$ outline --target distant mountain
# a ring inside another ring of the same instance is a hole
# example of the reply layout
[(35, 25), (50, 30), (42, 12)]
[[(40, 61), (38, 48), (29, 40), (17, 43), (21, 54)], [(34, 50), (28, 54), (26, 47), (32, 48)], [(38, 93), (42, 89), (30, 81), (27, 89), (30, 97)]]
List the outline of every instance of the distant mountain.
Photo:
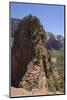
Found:
[(48, 49), (52, 49), (50, 50), (54, 49), (59, 50), (64, 50), (64, 37), (61, 35), (54, 35), (53, 33), (49, 32), (48, 31), (47, 40), (47, 45)]
[[(53, 50), (51, 49), (60, 50), (64, 50), (64, 37), (61, 35), (55, 35), (54, 33), (48, 32), (47, 33), (47, 45), (48, 49)], [(21, 19), (19, 19), (11, 18), (10, 23), (11, 21), (11, 29), (10, 27), (11, 31), (11, 37), (13, 37), (16, 29), (17, 29), (19, 24), (21, 21)]]

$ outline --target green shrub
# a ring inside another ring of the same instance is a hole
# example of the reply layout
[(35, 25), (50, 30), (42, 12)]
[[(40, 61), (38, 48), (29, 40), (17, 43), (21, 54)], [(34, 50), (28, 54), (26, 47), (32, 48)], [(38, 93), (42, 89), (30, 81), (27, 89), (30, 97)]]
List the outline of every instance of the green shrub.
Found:
[(48, 87), (50, 91), (55, 92), (56, 90), (54, 83), (54, 80), (51, 78), (50, 77), (47, 81)]
[(35, 48), (35, 56), (39, 61), (42, 57), (42, 55), (43, 51), (40, 45), (37, 45)]
[(29, 80), (28, 84), (29, 82), (29, 90), (34, 89), (32, 88), (37, 88), (38, 86), (38, 80), (37, 80), (33, 78), (34, 79)]

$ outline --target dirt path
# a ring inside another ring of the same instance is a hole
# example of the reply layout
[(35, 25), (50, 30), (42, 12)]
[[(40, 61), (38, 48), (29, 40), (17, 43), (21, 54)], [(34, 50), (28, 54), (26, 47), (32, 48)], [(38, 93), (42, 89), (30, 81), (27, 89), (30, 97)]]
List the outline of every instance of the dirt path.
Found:
[(45, 91), (47, 90), (39, 89), (32, 89), (32, 91), (28, 91), (22, 88), (17, 88), (11, 87), (11, 97), (26, 96), (30, 96), (41, 95), (45, 95), (58, 94), (64, 94), (58, 91), (56, 93)]

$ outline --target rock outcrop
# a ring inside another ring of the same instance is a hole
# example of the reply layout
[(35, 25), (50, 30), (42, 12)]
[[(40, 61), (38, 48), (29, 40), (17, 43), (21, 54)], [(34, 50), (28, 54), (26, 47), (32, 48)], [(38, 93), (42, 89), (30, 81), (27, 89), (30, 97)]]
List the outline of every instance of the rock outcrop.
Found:
[[(38, 18), (36, 17), (34, 17), (30, 15), (30, 16), (25, 17), (19, 24), (19, 26), (16, 31), (14, 35), (14, 40), (12, 48), (11, 61), (12, 61), (11, 64), (12, 64), (11, 67), (11, 81), (12, 85), (18, 86), (21, 79), (23, 77), (27, 70), (27, 66), (32, 60), (33, 59), (38, 57), (36, 56), (42, 57), (37, 59), (42, 59), (43, 54), (42, 56), (42, 54), (44, 53), (47, 60), (48, 60), (47, 55), (46, 40), (46, 33), (43, 28)], [(39, 51), (35, 49), (39, 49), (40, 47), (42, 50), (46, 50), (45, 51), (45, 52), (43, 51), (43, 52), (41, 55), (41, 51), (42, 52), (40, 49)], [(44, 34), (45, 32), (45, 36)], [(45, 42), (44, 40), (45, 38)]]
[[(54, 33), (48, 32), (47, 33), (47, 48), (51, 50), (64, 50), (64, 37), (61, 35), (55, 35)], [(12, 37), (11, 41), (13, 42), (13, 40), (14, 34), (19, 25), (19, 24), (21, 21), (21, 19), (19, 19), (11, 18), (11, 37)], [(13, 44), (13, 43), (12, 42), (12, 44)]]
[[(31, 90), (36, 88), (49, 90), (48, 89), (48, 85), (47, 81), (49, 80), (52, 75), (53, 72), (50, 65), (48, 51), (46, 43), (47, 38), (46, 37), (46, 33), (47, 35), (46, 31), (42, 28), (44, 27), (42, 26), (40, 21), (37, 17), (29, 15), (30, 16), (25, 17), (20, 21), (19, 25), (14, 34), (14, 40), (13, 45), (11, 51), (12, 52), (11, 55), (11, 85), (15, 87), (20, 87), (21, 89), (21, 87), (27, 90)], [(53, 79), (52, 77), (51, 79)], [(56, 74), (55, 75), (56, 77)]]

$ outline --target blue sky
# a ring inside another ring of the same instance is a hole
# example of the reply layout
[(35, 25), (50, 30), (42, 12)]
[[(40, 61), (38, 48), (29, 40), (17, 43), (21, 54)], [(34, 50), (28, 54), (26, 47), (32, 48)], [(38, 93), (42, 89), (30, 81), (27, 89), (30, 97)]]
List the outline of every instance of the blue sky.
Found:
[(59, 34), (64, 36), (64, 6), (63, 5), (61, 6), (51, 5), (47, 5), (33, 4), (29, 4), (17, 3), (13, 2), (15, 3), (11, 3), (10, 7), (11, 5), (11, 18), (16, 18), (21, 19), (26, 16), (30, 14), (34, 15), (32, 16), (37, 16), (40, 20), (45, 30), (49, 32), (52, 32), (59, 35)]

